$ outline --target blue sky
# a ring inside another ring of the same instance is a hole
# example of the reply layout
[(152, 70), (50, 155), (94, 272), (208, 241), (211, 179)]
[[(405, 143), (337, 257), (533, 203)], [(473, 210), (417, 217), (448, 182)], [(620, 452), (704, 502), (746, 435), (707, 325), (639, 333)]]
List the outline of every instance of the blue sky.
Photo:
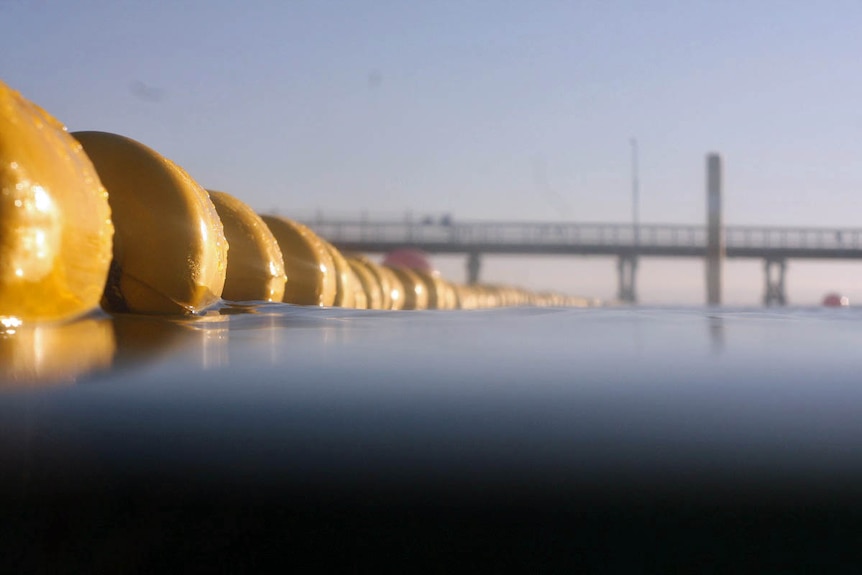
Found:
[[(0, 78), (75, 130), (111, 130), (140, 140), (184, 166), (202, 185), (230, 192), (262, 212), (359, 214), (450, 213), (461, 219), (627, 221), (631, 216), (630, 137), (639, 138), (643, 222), (699, 223), (705, 220), (704, 155), (718, 150), (725, 159), (725, 222), (731, 224), (859, 227), (862, 214), (862, 73), (862, 2), (578, 2), (436, 1), (132, 2), (83, 0), (70, 2), (0, 0)], [(523, 263), (500, 259), (485, 266), (491, 279), (608, 297), (614, 290), (614, 265), (610, 260)], [(702, 301), (702, 263), (644, 262), (641, 266), (642, 298), (648, 301)], [(828, 286), (862, 298), (862, 264), (835, 267), (790, 262), (791, 300), (816, 302)], [(762, 288), (759, 262), (728, 264), (728, 300), (757, 304)], [(442, 262), (449, 275), (462, 273), (461, 261)]]

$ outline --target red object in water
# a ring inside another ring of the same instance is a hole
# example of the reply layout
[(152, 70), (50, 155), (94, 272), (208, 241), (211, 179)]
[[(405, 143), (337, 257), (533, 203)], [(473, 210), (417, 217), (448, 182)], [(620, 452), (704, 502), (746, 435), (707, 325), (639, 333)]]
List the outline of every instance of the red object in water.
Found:
[(824, 296), (823, 302), (823, 306), (830, 307), (844, 307), (849, 306), (849, 298), (836, 293), (830, 293)]
[(432, 273), (435, 271), (430, 261), (428, 254), (421, 250), (409, 248), (405, 248), (392, 251), (387, 254), (383, 261), (383, 265), (395, 267), (400, 267)]

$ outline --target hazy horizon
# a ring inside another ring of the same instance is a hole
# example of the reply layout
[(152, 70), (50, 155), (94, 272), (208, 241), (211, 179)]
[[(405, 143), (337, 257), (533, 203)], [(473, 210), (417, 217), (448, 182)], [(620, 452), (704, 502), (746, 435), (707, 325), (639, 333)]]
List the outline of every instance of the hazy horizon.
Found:
[[(69, 4), (0, 0), (0, 78), (64, 122), (72, 130), (110, 130), (137, 139), (180, 164), (205, 187), (230, 192), (260, 212), (452, 214), (458, 220), (631, 221), (631, 137), (639, 141), (641, 222), (699, 224), (705, 221), (704, 157), (716, 151), (724, 158), (724, 220), (727, 225), (860, 227), (862, 175), (858, 140), (862, 83), (855, 71), (862, 42), (856, 23), (862, 19), (862, 4), (840, 0), (824, 6), (803, 2), (533, 2), (250, 2), (242, 5), (225, 1), (118, 3), (88, 0)], [(486, 258), (483, 279), (606, 298), (616, 292), (615, 261), (574, 257), (570, 260)], [(638, 271), (638, 293), (643, 303), (703, 303), (703, 262), (644, 259)], [(817, 304), (826, 291), (839, 291), (862, 302), (862, 265), (789, 261), (787, 281), (791, 304)], [(757, 306), (763, 291), (762, 263), (727, 260), (724, 301)], [(462, 281), (463, 264), (443, 258), (440, 269)]]

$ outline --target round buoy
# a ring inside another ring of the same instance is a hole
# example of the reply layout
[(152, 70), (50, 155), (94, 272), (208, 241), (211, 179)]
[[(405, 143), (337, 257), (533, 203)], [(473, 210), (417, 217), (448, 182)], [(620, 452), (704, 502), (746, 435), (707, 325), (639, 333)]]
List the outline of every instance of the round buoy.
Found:
[(135, 140), (112, 133), (90, 131), (73, 133), (93, 163), (107, 192), (116, 231), (111, 267), (101, 304), (107, 311), (157, 314), (191, 314), (199, 312), (220, 300), (225, 281), (228, 246), (221, 221), (207, 192), (175, 163)]
[(828, 307), (845, 307), (849, 306), (849, 298), (836, 293), (830, 293), (825, 296), (823, 300), (822, 305)]
[(0, 226), (0, 318), (15, 320), (64, 320), (80, 315), (98, 306), (110, 266), (114, 231), (107, 194), (93, 165), (81, 149), (81, 145), (65, 131), (65, 126), (0, 81)]
[(388, 266), (395, 268), (405, 268), (413, 270), (418, 270), (427, 273), (436, 275), (436, 271), (431, 263), (429, 255), (422, 250), (410, 248), (398, 249), (388, 253), (384, 258), (382, 264)]
[[(325, 240), (321, 239), (321, 241), (329, 253), (334, 265), (334, 272), (336, 283), (336, 293), (333, 305), (337, 307), (342, 307), (351, 308), (356, 307), (356, 289), (354, 275), (347, 261), (338, 249)], [(364, 293), (362, 298), (364, 302)]]
[(283, 217), (263, 215), (262, 219), (272, 232), (278, 243), (282, 253), (287, 279), (283, 298), (283, 302), (301, 305), (332, 306), (335, 302), (337, 286), (336, 271), (335, 265), (328, 249), (320, 238), (306, 226), (295, 221)]
[(377, 278), (363, 260), (351, 256), (347, 261), (354, 273), (355, 277), (365, 294), (367, 308), (377, 310), (384, 309), (383, 304), (383, 291)]
[(273, 234), (261, 218), (247, 204), (224, 192), (208, 190), (211, 199), (222, 222), (229, 247), (225, 285), (222, 295), (223, 299), (233, 301), (249, 301), (256, 300), (281, 302), (284, 294), (286, 278), (281, 250)]
[(401, 309), (408, 310), (423, 310), (428, 309), (428, 296), (427, 289), (423, 280), (411, 269), (386, 265), (384, 267), (392, 272), (397, 278), (403, 289), (402, 293), (403, 297), (403, 304)]

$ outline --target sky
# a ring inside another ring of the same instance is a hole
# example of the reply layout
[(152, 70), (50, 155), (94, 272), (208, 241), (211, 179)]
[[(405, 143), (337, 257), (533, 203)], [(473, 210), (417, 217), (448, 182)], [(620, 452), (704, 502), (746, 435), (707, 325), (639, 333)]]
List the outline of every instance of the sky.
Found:
[[(247, 1), (98, 1), (0, 0), (0, 79), (49, 111), (72, 130), (104, 130), (136, 138), (181, 165), (204, 187), (230, 192), (261, 212), (303, 217), (315, 214), (392, 217), (451, 214), (457, 220), (627, 222), (632, 218), (631, 139), (638, 141), (641, 222), (695, 224), (705, 222), (705, 155), (717, 151), (724, 159), (724, 218), (725, 224), (862, 228), (862, 72), (862, 3), (855, 1), (569, 1)], [(606, 258), (496, 258), (485, 258), (482, 279), (606, 298), (616, 291), (616, 262)], [(703, 261), (643, 259), (638, 272), (639, 296), (644, 303), (699, 304), (704, 298)], [(834, 289), (862, 302), (862, 263), (790, 262), (787, 278), (791, 303), (812, 304)], [(761, 261), (728, 261), (725, 267), (725, 301), (757, 306), (764, 290)], [(443, 275), (463, 282), (464, 259), (438, 258)]]

